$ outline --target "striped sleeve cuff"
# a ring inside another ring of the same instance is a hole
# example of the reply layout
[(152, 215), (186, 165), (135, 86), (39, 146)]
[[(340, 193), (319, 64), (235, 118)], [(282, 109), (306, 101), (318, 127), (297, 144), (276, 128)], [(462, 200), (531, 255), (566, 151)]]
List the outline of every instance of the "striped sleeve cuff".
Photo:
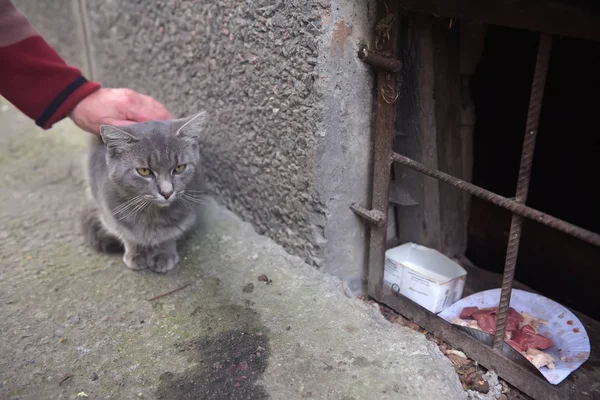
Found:
[(79, 102), (92, 93), (100, 88), (100, 84), (88, 81), (85, 77), (79, 76), (62, 90), (50, 103), (40, 116), (35, 121), (37, 125), (45, 129), (49, 129), (52, 125), (66, 117), (75, 107)]

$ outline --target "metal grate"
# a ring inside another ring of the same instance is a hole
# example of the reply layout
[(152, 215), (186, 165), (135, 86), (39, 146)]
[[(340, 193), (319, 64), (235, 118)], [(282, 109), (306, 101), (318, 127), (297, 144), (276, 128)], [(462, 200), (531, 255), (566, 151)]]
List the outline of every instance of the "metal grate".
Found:
[[(515, 199), (509, 199), (435, 169), (430, 168), (405, 156), (392, 152), (394, 111), (389, 92), (396, 88), (396, 75), (402, 65), (398, 58), (398, 26), (389, 31), (389, 38), (381, 52), (368, 51), (364, 48), (360, 49), (358, 55), (361, 60), (374, 66), (377, 70), (377, 96), (374, 153), (372, 208), (368, 209), (359, 205), (350, 206), (353, 212), (371, 224), (370, 234), (368, 276), (368, 294), (379, 301), (385, 303), (429, 330), (439, 335), (452, 344), (463, 348), (466, 353), (486, 367), (494, 369), (501, 376), (535, 398), (563, 398), (559, 391), (551, 386), (537, 373), (514, 362), (506, 356), (507, 352), (504, 344), (506, 323), (514, 278), (523, 218), (528, 218), (594, 245), (600, 247), (600, 235), (526, 206), (533, 157), (552, 43), (552, 38), (547, 34), (540, 35), (523, 144)], [(387, 211), (389, 203), (390, 169), (392, 161), (464, 191), (512, 212), (512, 217), (502, 282), (501, 295), (497, 317), (497, 327), (491, 347), (476, 340), (405, 298), (400, 298), (386, 293), (383, 286)]]

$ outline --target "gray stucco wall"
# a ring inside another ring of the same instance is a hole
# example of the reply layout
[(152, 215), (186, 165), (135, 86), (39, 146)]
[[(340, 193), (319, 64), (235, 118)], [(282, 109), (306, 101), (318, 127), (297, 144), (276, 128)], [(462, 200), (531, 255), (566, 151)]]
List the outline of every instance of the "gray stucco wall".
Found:
[[(365, 258), (366, 238), (365, 226), (348, 209), (350, 202), (367, 202), (370, 159), (370, 124), (372, 101), (371, 72), (355, 57), (359, 43), (369, 42), (375, 18), (375, 2), (359, 0), (246, 0), (242, 1), (174, 0), (61, 0), (54, 7), (63, 10), (45, 9), (31, 0), (20, 0), (16, 2), (68, 60), (86, 69), (86, 53), (77, 38), (86, 40), (93, 77), (108, 87), (129, 87), (153, 96), (164, 103), (178, 116), (189, 115), (206, 108), (211, 117), (211, 129), (203, 139), (206, 162), (215, 193), (221, 202), (293, 253), (326, 271), (350, 280), (355, 287), (362, 278)], [(72, 19), (79, 35), (49, 23), (52, 14), (61, 14), (63, 19)], [(89, 38), (82, 36), (86, 25)]]

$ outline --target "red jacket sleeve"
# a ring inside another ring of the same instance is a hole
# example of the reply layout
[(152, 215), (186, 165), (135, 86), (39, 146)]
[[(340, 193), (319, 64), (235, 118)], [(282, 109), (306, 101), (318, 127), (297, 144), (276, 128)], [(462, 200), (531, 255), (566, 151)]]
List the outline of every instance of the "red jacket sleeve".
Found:
[(13, 6), (10, 0), (0, 0), (0, 94), (44, 129), (48, 129), (56, 122), (66, 117), (81, 100), (99, 88), (100, 84), (86, 80), (79, 69), (68, 65), (31, 25), (25, 16)]

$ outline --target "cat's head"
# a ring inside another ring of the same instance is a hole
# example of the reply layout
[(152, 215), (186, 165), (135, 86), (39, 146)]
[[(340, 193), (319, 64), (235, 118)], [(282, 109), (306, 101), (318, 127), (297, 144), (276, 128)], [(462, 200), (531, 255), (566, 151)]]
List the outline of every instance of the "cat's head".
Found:
[(107, 148), (106, 158), (109, 177), (123, 193), (129, 196), (140, 196), (158, 206), (167, 206), (182, 196), (188, 185), (198, 180), (201, 172), (199, 145), (199, 137), (204, 129), (207, 117), (205, 112), (201, 112), (191, 117), (167, 121), (153, 121), (118, 127), (107, 125), (101, 126), (101, 137)]

